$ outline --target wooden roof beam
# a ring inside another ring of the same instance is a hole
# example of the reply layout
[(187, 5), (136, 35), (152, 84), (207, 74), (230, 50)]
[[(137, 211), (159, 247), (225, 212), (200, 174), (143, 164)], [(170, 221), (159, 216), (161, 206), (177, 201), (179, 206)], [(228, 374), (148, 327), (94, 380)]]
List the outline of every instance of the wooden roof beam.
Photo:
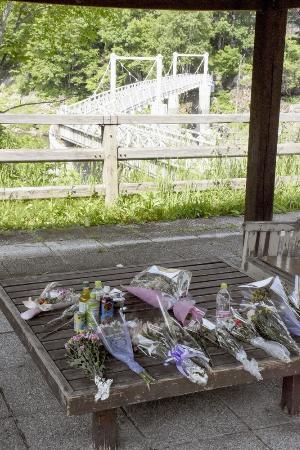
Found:
[(160, 9), (171, 10), (193, 10), (198, 11), (231, 10), (264, 10), (268, 5), (277, 9), (296, 8), (300, 7), (300, 0), (153, 0), (149, 1), (141, 0), (21, 0), (24, 2), (33, 3), (61, 5), (93, 6), (97, 7), (114, 8)]

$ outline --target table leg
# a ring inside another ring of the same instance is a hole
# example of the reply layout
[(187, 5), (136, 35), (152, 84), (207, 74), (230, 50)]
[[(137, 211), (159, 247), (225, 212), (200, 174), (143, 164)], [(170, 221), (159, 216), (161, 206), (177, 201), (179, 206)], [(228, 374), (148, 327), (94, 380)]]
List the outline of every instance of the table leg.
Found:
[(96, 450), (117, 450), (117, 409), (113, 409), (111, 410), (102, 411), (93, 413), (92, 424), (92, 429), (93, 445)]
[(293, 376), (283, 377), (281, 406), (283, 410), (285, 408), (290, 415), (300, 415), (300, 375), (295, 375)]

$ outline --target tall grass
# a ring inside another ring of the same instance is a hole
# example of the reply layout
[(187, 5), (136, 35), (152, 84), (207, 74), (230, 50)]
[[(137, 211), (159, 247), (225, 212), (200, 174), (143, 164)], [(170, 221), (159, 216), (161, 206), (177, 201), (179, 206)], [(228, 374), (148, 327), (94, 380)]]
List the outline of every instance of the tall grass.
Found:
[[(185, 191), (180, 193), (168, 192), (163, 192), (144, 194), (127, 197), (121, 196), (114, 207), (106, 208), (102, 197), (92, 197), (81, 199), (59, 199), (28, 201), (0, 201), (0, 226), (1, 230), (20, 229), (31, 230), (41, 228), (66, 227), (75, 225), (90, 226), (104, 224), (118, 224), (140, 223), (152, 221), (173, 220), (178, 219), (207, 217), (219, 215), (239, 215), (244, 213), (244, 190), (234, 190), (224, 188), (220, 189), (201, 192)], [(276, 191), (274, 212), (300, 211), (300, 186), (279, 186)]]
[[(244, 213), (244, 190), (233, 190), (225, 186), (209, 191), (196, 192), (188, 189), (179, 193), (173, 192), (171, 186), (172, 180), (189, 180), (238, 178), (246, 176), (246, 158), (225, 158), (179, 161), (175, 160), (156, 163), (142, 162), (135, 168), (120, 164), (119, 181), (139, 182), (144, 181), (156, 181), (161, 188), (160, 192), (129, 196), (121, 196), (116, 204), (110, 208), (106, 208), (102, 197), (94, 196), (82, 199), (73, 198), (29, 201), (0, 201), (0, 230), (16, 229), (33, 229), (81, 225), (85, 226), (118, 223), (138, 223), (152, 221), (186, 218), (208, 217), (214, 215), (238, 215)], [(88, 184), (102, 183), (102, 163), (74, 163), (0, 164), (0, 187)], [(282, 185), (276, 188), (274, 212), (284, 212), (300, 210), (300, 186)], [(0, 148), (45, 148), (45, 137), (37, 137), (26, 134), (13, 134), (3, 128), (0, 132)], [(300, 175), (300, 155), (295, 156), (279, 156), (277, 162), (277, 175)], [(291, 136), (289, 129), (286, 133)]]

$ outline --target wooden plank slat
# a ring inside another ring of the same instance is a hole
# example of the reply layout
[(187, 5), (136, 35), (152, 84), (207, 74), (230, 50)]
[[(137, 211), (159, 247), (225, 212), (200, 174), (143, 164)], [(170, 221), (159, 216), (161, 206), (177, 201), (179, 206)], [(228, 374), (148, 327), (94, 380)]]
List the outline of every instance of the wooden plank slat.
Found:
[[(149, 373), (159, 381), (147, 389), (137, 375), (133, 374), (132, 381), (129, 385), (127, 376), (119, 372), (115, 378), (115, 385), (110, 397), (109, 402), (104, 401), (100, 406), (104, 409), (108, 407), (118, 407), (126, 401), (128, 403), (136, 403), (183, 395), (185, 394), (211, 390), (216, 388), (216, 386), (221, 387), (231, 386), (241, 384), (253, 383), (253, 378), (249, 373), (244, 371), (239, 365), (234, 364), (221, 367), (211, 372), (206, 386), (201, 386), (191, 383), (186, 379), (182, 377), (178, 378), (178, 374), (173, 366), (156, 366), (149, 368)], [(90, 412), (96, 409), (93, 400), (93, 396), (89, 380), (76, 380), (70, 383), (75, 391), (69, 405), (69, 414), (80, 414), (84, 412), (88, 406)], [(300, 367), (300, 358), (293, 358), (291, 363), (287, 364), (269, 359), (260, 361), (260, 365), (264, 379), (274, 378), (274, 373), (278, 376), (287, 376), (291, 374), (299, 373)], [(82, 400), (83, 396), (85, 400), (83, 405)]]
[[(233, 146), (223, 147), (196, 146), (198, 147), (174, 147), (170, 148), (152, 147), (145, 147), (127, 148), (119, 147), (118, 152), (118, 158), (120, 161), (127, 160), (149, 160), (172, 159), (188, 159), (211, 158), (246, 157), (248, 153), (248, 147), (231, 148)], [(277, 149), (278, 155), (295, 155), (300, 154), (300, 143), (286, 143), (284, 144), (278, 144)]]
[[(123, 284), (129, 281), (137, 274), (141, 271), (140, 268), (145, 268), (145, 264), (134, 270), (127, 271), (108, 273), (104, 270), (99, 269), (97, 275), (93, 269), (92, 276), (90, 271), (77, 274), (75, 278), (68, 279), (67, 274), (65, 280), (59, 280), (58, 283), (59, 286), (78, 288), (81, 286), (82, 281), (89, 280), (91, 283), (100, 278), (103, 283), (107, 282), (118, 281)], [(192, 280), (197, 276), (213, 273), (226, 273), (236, 271), (233, 267), (228, 266), (225, 262), (220, 261), (212, 264), (207, 264), (203, 266), (191, 265), (193, 266), (188, 266), (189, 270), (193, 272)], [(6, 288), (6, 292), (12, 294), (12, 298), (16, 298), (14, 293), (21, 292), (31, 292), (40, 290), (44, 288), (47, 281), (39, 281), (40, 277), (37, 278), (34, 283), (18, 284), (13, 286), (9, 285)], [(114, 272), (117, 268), (113, 268)], [(177, 267), (179, 265), (175, 263)], [(122, 267), (117, 269), (123, 269)]]
[[(138, 265), (130, 265), (123, 267), (105, 267), (86, 270), (61, 273), (52, 273), (38, 276), (38, 283), (45, 283), (55, 281), (63, 281), (67, 283), (71, 280), (75, 280), (79, 278), (87, 278), (91, 276), (101, 277), (110, 274), (137, 273), (145, 268), (145, 262)], [(186, 268), (189, 270), (193, 270), (201, 267), (201, 269), (222, 262), (218, 257), (208, 257), (196, 259), (198, 258), (184, 259), (180, 258), (173, 260), (166, 259), (160, 261), (160, 265), (164, 265), (165, 267)], [(33, 284), (37, 283), (37, 276), (24, 276), (24, 277), (10, 279), (1, 281), (1, 283), (6, 289), (10, 286), (16, 286), (25, 284)], [(147, 263), (147, 265), (156, 264), (158, 263), (153, 261), (152, 263)]]
[[(243, 114), (214, 114), (160, 115), (132, 115), (128, 114), (124, 115), (88, 115), (82, 114), (70, 115), (66, 114), (64, 115), (28, 114), (2, 114), (0, 116), (0, 123), (5, 124), (33, 124), (40, 125), (44, 124), (55, 125), (110, 125), (133, 124), (199, 124), (222, 123), (249, 123), (250, 114)], [(300, 113), (280, 113), (280, 122), (300, 122)]]
[(0, 156), (0, 163), (11, 163), (40, 162), (60, 162), (91, 161), (100, 161), (104, 159), (104, 154), (103, 149), (94, 149), (73, 147), (75, 148), (61, 149), (1, 149)]
[[(105, 184), (98, 184), (96, 185), (50, 186), (0, 188), (0, 200), (15, 200), (59, 198), (63, 198), (70, 197), (75, 198), (88, 197), (96, 194), (101, 195), (105, 194)], [(232, 189), (243, 189), (246, 185), (246, 178), (231, 178), (233, 179), (212, 180), (214, 179), (202, 180), (182, 180), (170, 182), (167, 187), (172, 188), (174, 192), (179, 192), (187, 190), (198, 191), (217, 189), (221, 187), (226, 187)], [(161, 185), (155, 182), (142, 182), (138, 183), (119, 183), (119, 193), (125, 195), (139, 194), (145, 192), (157, 192), (161, 190)], [(275, 179), (277, 184), (282, 184), (286, 183), (299, 185), (300, 181), (300, 176), (279, 176)]]

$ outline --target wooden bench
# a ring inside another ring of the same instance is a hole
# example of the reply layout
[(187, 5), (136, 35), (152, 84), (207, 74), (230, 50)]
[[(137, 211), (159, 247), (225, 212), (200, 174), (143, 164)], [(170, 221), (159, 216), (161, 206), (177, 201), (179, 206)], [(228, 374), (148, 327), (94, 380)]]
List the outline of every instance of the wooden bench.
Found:
[(253, 262), (253, 258), (272, 257), (278, 256), (285, 257), (290, 257), (299, 254), (300, 256), (300, 219), (295, 222), (280, 222), (266, 221), (246, 222), (243, 224), (244, 234), (244, 241), (242, 257), (242, 269), (248, 272), (249, 268), (249, 262)]
[[(62, 286), (69, 286), (79, 290), (83, 280), (101, 279), (106, 284), (117, 287), (130, 282), (133, 276), (146, 266), (132, 266), (130, 267), (102, 269), (82, 272), (62, 273), (22, 278), (3, 282), (0, 291), (0, 305), (10, 323), (33, 358), (56, 397), (69, 416), (89, 413), (93, 413), (92, 426), (93, 441), (96, 449), (117, 449), (117, 433), (116, 416), (117, 408), (131, 404), (177, 396), (234, 385), (253, 382), (254, 378), (242, 369), (242, 366), (223, 350), (214, 346), (209, 349), (213, 370), (206, 387), (195, 385), (182, 377), (173, 365), (164, 366), (157, 360), (140, 355), (135, 357), (158, 381), (148, 389), (138, 376), (127, 369), (125, 365), (111, 358), (107, 362), (107, 375), (114, 380), (109, 400), (94, 402), (95, 384), (85, 377), (81, 370), (70, 368), (66, 359), (64, 345), (67, 339), (73, 335), (72, 327), (48, 335), (42, 326), (57, 315), (53, 313), (45, 313), (27, 322), (21, 319), (20, 314), (24, 309), (22, 302), (30, 296), (38, 296), (47, 282), (59, 281)], [(238, 285), (252, 280), (238, 269), (219, 259), (211, 258), (200, 261), (198, 260), (163, 262), (159, 264), (169, 267), (187, 268), (193, 272), (190, 290), (197, 303), (208, 310), (208, 315), (214, 314), (216, 292), (221, 282), (227, 282), (231, 289), (233, 300), (238, 303), (241, 299)], [(249, 357), (255, 357), (259, 361), (264, 379), (281, 376), (285, 377), (282, 403), (283, 407), (288, 407), (290, 413), (298, 413), (300, 405), (299, 377), (300, 369), (300, 358), (294, 358), (288, 365), (268, 357), (263, 351), (246, 346)], [(153, 319), (157, 313), (153, 308), (130, 295), (127, 301), (127, 318)]]

